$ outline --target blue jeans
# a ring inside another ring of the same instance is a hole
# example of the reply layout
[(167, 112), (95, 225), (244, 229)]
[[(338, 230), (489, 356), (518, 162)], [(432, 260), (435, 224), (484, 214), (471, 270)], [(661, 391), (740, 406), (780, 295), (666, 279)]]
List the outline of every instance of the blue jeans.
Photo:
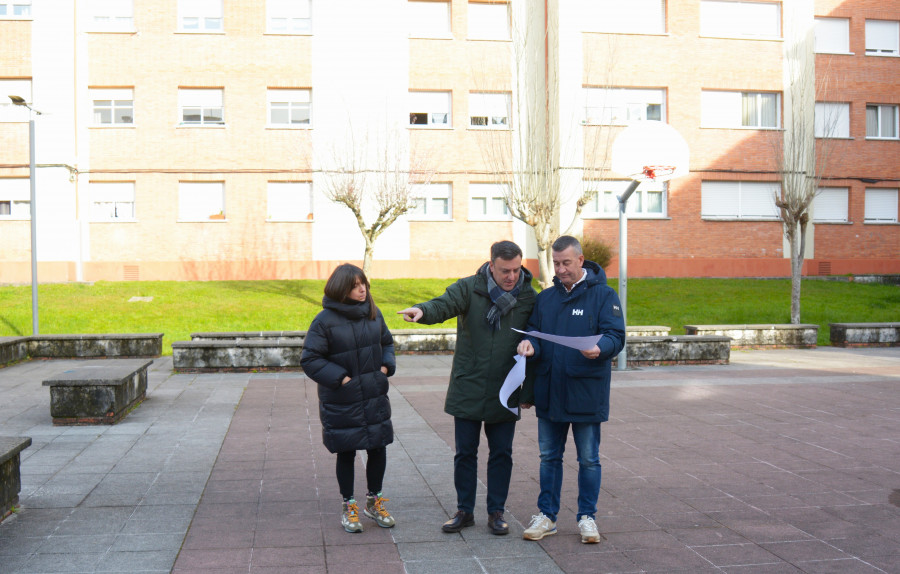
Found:
[[(487, 512), (504, 511), (512, 472), (512, 445), (515, 429), (515, 421), (499, 423), (484, 423), (484, 430), (488, 441), (489, 453), (487, 464)], [(454, 459), (454, 481), (457, 493), (458, 509), (470, 513), (474, 512), (477, 484), (477, 455), (480, 438), (482, 422), (455, 417), (455, 433), (456, 453)]]
[(579, 466), (578, 475), (578, 508), (577, 519), (585, 515), (595, 518), (601, 482), (601, 465), (599, 461), (599, 448), (601, 432), (601, 423), (580, 423), (554, 422), (539, 417), (538, 422), (538, 438), (540, 453), (540, 494), (538, 500), (538, 509), (552, 521), (556, 521), (560, 506), (560, 496), (563, 477), (563, 459), (570, 423), (576, 448)]

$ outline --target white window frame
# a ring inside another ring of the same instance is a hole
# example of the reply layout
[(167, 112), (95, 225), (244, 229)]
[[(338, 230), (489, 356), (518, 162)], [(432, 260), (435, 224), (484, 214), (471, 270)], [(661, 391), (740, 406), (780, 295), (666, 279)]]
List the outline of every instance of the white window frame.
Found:
[[(134, 103), (133, 88), (94, 88), (90, 90), (93, 111), (92, 116), (92, 127), (134, 127)], [(111, 121), (106, 122), (100, 121), (100, 114), (103, 110), (109, 112)], [(122, 118), (127, 118), (131, 121), (116, 121), (120, 114)], [(127, 117), (124, 112), (131, 112)]]
[(90, 8), (91, 12), (90, 30), (94, 32), (134, 32), (134, 11), (133, 0), (91, 0)]
[(828, 223), (849, 223), (849, 188), (845, 187), (824, 187), (818, 189), (812, 204), (812, 216), (813, 222), (817, 224)]
[(847, 54), (851, 54), (849, 44), (849, 30), (850, 18), (815, 17), (814, 21), (815, 43), (815, 53)]
[[(896, 104), (873, 104), (871, 103), (866, 105), (866, 139), (896, 140), (900, 138), (900, 124), (897, 123), (900, 118), (900, 105)], [(889, 109), (892, 117), (884, 117)], [(876, 133), (871, 133), (874, 126)]]
[(225, 187), (224, 182), (210, 182), (180, 181), (178, 191), (178, 222), (196, 222), (225, 221)]
[(136, 220), (135, 213), (135, 182), (90, 182), (91, 222), (131, 222)]
[(284, 35), (312, 35), (312, 19), (311, 0), (266, 0), (266, 33)]
[(898, 223), (898, 188), (866, 188), (865, 193), (865, 223)]
[[(502, 183), (469, 183), (469, 197), (468, 220), (473, 221), (511, 221), (512, 217), (506, 202), (508, 184)], [(482, 207), (477, 212), (474, 208), (477, 203)]]
[[(178, 92), (179, 112), (179, 125), (195, 127), (220, 127), (225, 125), (224, 110), (224, 90), (220, 88), (179, 88)], [(189, 110), (199, 109), (200, 121), (185, 121), (185, 113)], [(206, 114), (218, 110), (221, 120), (206, 120)]]
[(510, 15), (510, 7), (508, 2), (493, 2), (489, 3), (479, 2), (468, 2), (468, 19), (467, 38), (471, 40), (510, 40), (511, 36)]
[(585, 3), (586, 10), (584, 14), (585, 30), (593, 32), (629, 34), (642, 34), (657, 35), (666, 33), (666, 0), (595, 0)]
[(469, 129), (492, 129), (506, 130), (511, 129), (510, 118), (511, 94), (507, 92), (503, 93), (479, 92), (469, 92)]
[[(292, 89), (270, 88), (267, 91), (267, 127), (278, 128), (307, 129), (311, 127), (312, 112), (311, 89)], [(287, 122), (273, 122), (273, 115), (276, 111), (287, 112)], [(294, 121), (295, 115), (301, 120), (305, 112), (306, 121)]]
[[(433, 129), (452, 128), (452, 93), (448, 91), (427, 91), (409, 90), (410, 128), (429, 128)], [(428, 123), (413, 123), (414, 115), (418, 119), (425, 119)]]
[[(782, 34), (781, 22), (782, 6), (780, 2), (760, 2), (729, 0), (701, 0), (700, 13), (700, 35), (707, 37), (734, 38), (769, 39), (781, 38)], [(777, 10), (775, 14), (762, 13), (769, 10)]]
[(31, 9), (32, 7), (32, 0), (0, 0), (0, 20), (32, 20), (32, 15)]
[[(618, 219), (619, 214), (619, 203), (617, 197), (622, 195), (630, 184), (632, 180), (583, 180), (583, 190), (594, 193), (583, 209), (582, 215), (586, 218)], [(626, 205), (626, 213), (631, 217), (639, 219), (662, 219), (667, 218), (667, 196), (668, 186), (666, 182), (658, 181), (643, 181), (631, 195)], [(651, 205), (659, 205), (659, 211), (648, 211)]]
[(408, 213), (408, 220), (413, 221), (449, 221), (453, 219), (452, 186), (451, 182), (438, 182), (426, 184), (412, 184), (410, 196), (414, 199), (414, 206)]
[(780, 182), (759, 182), (707, 180), (701, 182), (701, 218), (709, 220), (777, 221), (781, 217), (775, 204), (775, 196), (780, 190)]
[(407, 4), (407, 13), (409, 24), (409, 38), (430, 38), (447, 39), (452, 38), (451, 17), (451, 3), (447, 1), (422, 1), (410, 0)]
[(842, 139), (850, 138), (850, 103), (844, 102), (816, 102), (814, 110), (814, 123), (815, 137), (819, 138)]
[[(781, 107), (781, 94), (777, 92), (744, 92), (709, 90), (701, 90), (701, 126), (707, 128), (754, 129), (778, 129), (782, 126)], [(745, 100), (751, 99), (754, 95), (756, 99), (756, 112), (761, 121), (762, 116), (760, 108), (765, 96), (774, 96), (775, 126), (744, 125), (745, 120), (743, 112)]]
[[(651, 119), (666, 122), (666, 88), (608, 88), (586, 87), (584, 91), (585, 110), (584, 123), (588, 125), (624, 125), (630, 121)], [(651, 106), (655, 106), (659, 117), (654, 117)]]
[(28, 102), (32, 102), (32, 81), (29, 79), (5, 79), (0, 79), (0, 123), (11, 122), (11, 123), (28, 122), (31, 118), (31, 111), (24, 106), (13, 104), (8, 95), (16, 95), (22, 97)]
[(867, 19), (865, 22), (865, 43), (867, 56), (879, 56), (896, 57), (900, 56), (900, 21)]
[(9, 214), (0, 212), (0, 220), (30, 220), (30, 182), (29, 178), (0, 178), (0, 203), (4, 204), (3, 212), (9, 210)]
[(199, 33), (203, 34), (216, 33), (224, 33), (224, 0), (177, 0), (178, 20), (178, 31), (184, 33)]
[(313, 207), (312, 182), (291, 182), (269, 181), (267, 185), (267, 222), (312, 222), (314, 212)]

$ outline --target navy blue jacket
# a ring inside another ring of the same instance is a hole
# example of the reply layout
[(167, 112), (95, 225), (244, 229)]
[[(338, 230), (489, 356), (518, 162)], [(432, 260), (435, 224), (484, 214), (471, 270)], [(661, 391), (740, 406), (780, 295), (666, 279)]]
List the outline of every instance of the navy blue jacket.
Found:
[(529, 371), (533, 371), (526, 381), (519, 402), (533, 403), (538, 417), (557, 422), (606, 422), (609, 416), (611, 361), (623, 348), (625, 340), (625, 327), (618, 294), (607, 285), (605, 271), (595, 263), (587, 260), (582, 264), (588, 276), (569, 293), (555, 276), (553, 286), (542, 291), (538, 296), (526, 330), (565, 336), (603, 335), (598, 344), (602, 354), (596, 359), (587, 359), (578, 350), (528, 336), (536, 352), (529, 359)]

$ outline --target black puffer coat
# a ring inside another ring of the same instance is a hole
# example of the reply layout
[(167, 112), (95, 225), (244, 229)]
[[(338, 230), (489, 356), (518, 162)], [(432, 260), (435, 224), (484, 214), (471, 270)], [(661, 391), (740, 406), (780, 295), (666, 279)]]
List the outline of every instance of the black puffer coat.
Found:
[[(312, 322), (305, 338), (301, 364), (305, 374), (318, 384), (319, 408), (324, 444), (331, 453), (383, 447), (393, 441), (390, 403), (388, 397), (388, 376), (392, 376), (396, 368), (392, 338), (380, 311), (376, 309), (376, 320), (369, 320), (369, 303), (339, 303), (324, 296), (323, 309)], [(341, 382), (347, 375), (352, 379), (342, 386)], [(379, 370), (383, 365), (388, 369), (387, 376)]]

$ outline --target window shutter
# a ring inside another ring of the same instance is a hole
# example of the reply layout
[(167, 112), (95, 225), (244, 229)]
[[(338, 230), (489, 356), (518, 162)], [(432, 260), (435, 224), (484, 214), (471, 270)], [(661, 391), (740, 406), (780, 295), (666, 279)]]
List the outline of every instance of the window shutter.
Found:
[(30, 201), (30, 183), (28, 178), (4, 178), (0, 180), (0, 200), (21, 201)]
[(812, 212), (813, 220), (817, 222), (848, 222), (848, 199), (849, 195), (848, 188), (820, 188), (818, 193), (813, 201), (812, 208)]
[(815, 51), (821, 53), (849, 53), (849, 19), (841, 18), (815, 18)]
[(871, 53), (890, 54), (897, 54), (900, 41), (900, 22), (895, 21), (877, 20), (866, 20), (865, 26), (866, 40), (866, 51)]
[(896, 222), (898, 218), (898, 189), (879, 189), (867, 188), (865, 198), (865, 221), (871, 221)]
[(740, 214), (742, 218), (775, 218), (779, 217), (779, 212), (775, 205), (774, 201), (775, 193), (780, 190), (780, 184), (776, 183), (750, 182), (740, 182), (740, 187), (741, 207)]
[(734, 217), (738, 215), (738, 200), (739, 186), (738, 182), (708, 181), (701, 182), (701, 217)]

